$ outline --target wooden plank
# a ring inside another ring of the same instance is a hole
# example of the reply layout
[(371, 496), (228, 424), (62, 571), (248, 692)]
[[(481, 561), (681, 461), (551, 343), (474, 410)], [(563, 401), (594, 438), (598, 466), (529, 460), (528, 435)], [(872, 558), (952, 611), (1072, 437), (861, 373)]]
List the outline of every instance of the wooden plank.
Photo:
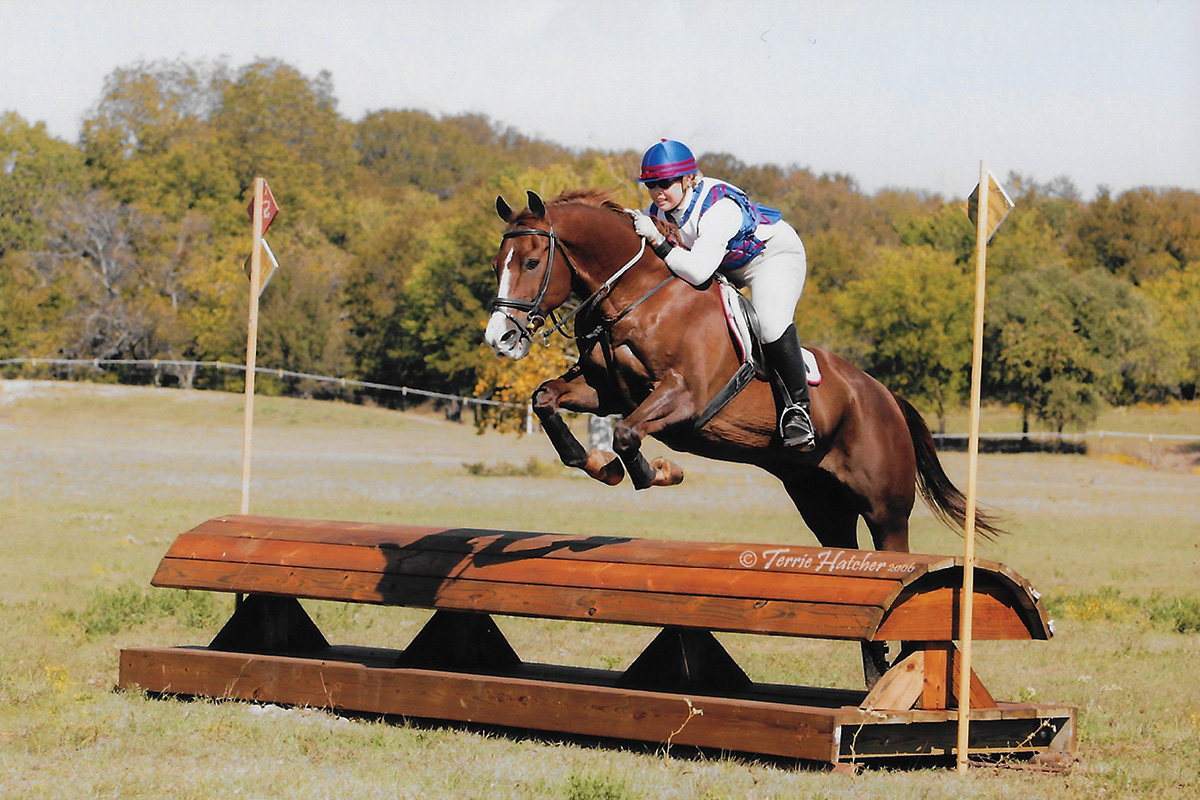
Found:
[(871, 690), (860, 706), (867, 711), (879, 709), (896, 710), (910, 710), (921, 697), (924, 688), (925, 672), (924, 651), (916, 651), (892, 666)]
[[(919, 707), (925, 710), (955, 708), (960, 706), (961, 690), (960, 660), (963, 656), (952, 642), (926, 642), (921, 645), (924, 653), (923, 665), (924, 683), (919, 700)], [(970, 672), (970, 691), (968, 707), (974, 720), (976, 711), (997, 710), (997, 705), (972, 668)]]
[[(875, 635), (875, 640), (886, 641), (950, 641), (960, 638), (958, 619), (960, 587), (940, 587), (902, 596), (886, 613)], [(1010, 595), (993, 585), (989, 585), (980, 580), (976, 588), (973, 614), (974, 638), (990, 640), (1030, 639), (1033, 633), (1017, 609), (1008, 602)]]
[(636, 539), (625, 537), (572, 535), (466, 528), (440, 528), (232, 515), (213, 519), (195, 527), (190, 533), (237, 538), (260, 538), (368, 546), (444, 550), (463, 554), (510, 555), (573, 560), (601, 560), (623, 563), (667, 564), (724, 569), (750, 569), (758, 572), (821, 573), (892, 580), (897, 578), (908, 579), (929, 569), (952, 565), (956, 559), (947, 556), (798, 546)]
[(388, 714), (732, 750), (830, 762), (837, 758), (832, 711), (765, 702), (651, 692), (605, 687), (413, 669), (379, 669), (346, 662), (266, 656), (250, 656), (183, 648), (179, 649), (126, 649), (121, 653), (120, 688), (155, 692), (248, 700), (360, 712)]
[[(146, 648), (122, 650), (118, 687), (159, 693), (202, 696), (447, 720), (644, 741), (666, 742), (829, 762), (953, 754), (956, 711), (866, 712), (856, 709), (618, 689), (602, 683), (572, 681), (572, 674), (588, 675), (602, 671), (535, 666), (528, 674), (545, 673), (549, 680), (373, 667), (356, 661), (237, 655), (198, 648)], [(1005, 703), (986, 713), (972, 713), (971, 753), (1019, 753), (1074, 752), (1075, 709), (1061, 706)], [(365, 663), (395, 663), (396, 652), (364, 648), (335, 648), (337, 654), (362, 649)], [(797, 693), (809, 687), (788, 687)], [(824, 690), (809, 689), (816, 697)]]
[[(229, 563), (274, 565), (414, 576), (610, 589), (817, 602), (883, 607), (899, 582), (837, 575), (797, 575), (786, 573), (608, 562), (512, 557), (488, 559), (429, 551), (261, 539), (215, 537), (195, 534), (182, 534), (167, 555), (172, 560), (224, 561)], [(170, 586), (168, 575), (182, 573), (182, 565), (175, 565), (172, 570), (154, 578), (153, 586)], [(221, 585), (211, 589), (228, 590)]]
[[(656, 564), (813, 575), (822, 574), (874, 578), (908, 585), (929, 573), (962, 566), (962, 558), (931, 554), (898, 553), (797, 546), (639, 539), (607, 536), (586, 536), (470, 528), (443, 528), (372, 523), (230, 515), (206, 521), (189, 532), (203, 535), (365, 545), (383, 548), (404, 548), (419, 544), (420, 549), (495, 556), (532, 556), (549, 559), (596, 560), (615, 563)], [(976, 570), (1008, 577), (1016, 600), (1031, 611), (1037, 611), (1037, 596), (1027, 581), (1004, 565), (979, 559)]]
[[(956, 591), (953, 587), (921, 588), (923, 583), (949, 581), (955, 560), (936, 556), (907, 556), (907, 562), (892, 554), (840, 550), (678, 542), (400, 526), (235, 516), (210, 520), (177, 538), (153, 581), (153, 585), (245, 592), (297, 592), (297, 596), (403, 604), (398, 598), (372, 597), (369, 576), (350, 581), (343, 573), (380, 572), (429, 577), (476, 578), (495, 583), (641, 591), (871, 606), (888, 610), (879, 628), (860, 635), (877, 640), (949, 640), (958, 637)], [(1006, 578), (997, 577), (981, 595), (974, 621), (980, 639), (1047, 638), (1044, 616), (1026, 583), (1018, 584), (1004, 567)], [(274, 588), (261, 583), (251, 588), (231, 579), (241, 579), (242, 563), (257, 561), (331, 570), (311, 593), (296, 584), (301, 575), (317, 577), (315, 572), (289, 571), (286, 584)], [(239, 566), (227, 573), (204, 571), (224, 582), (206, 585), (175, 557), (226, 559)], [(346, 594), (340, 594), (331, 587), (340, 582)], [(493, 613), (527, 613), (492, 608)], [(833, 638), (849, 636), (845, 629)]]
[[(966, 707), (974, 719), (974, 710), (980, 710), (997, 709), (997, 703), (979, 678), (975, 671), (972, 667), (969, 671), (969, 700)], [(961, 697), (961, 685), (962, 677), (958, 659), (963, 658), (962, 653), (955, 650), (951, 660), (953, 667), (953, 691), (956, 698)]]
[(202, 589), (221, 584), (234, 592), (471, 611), (519, 616), (660, 626), (667, 620), (671, 625), (716, 630), (838, 639), (869, 639), (883, 613), (877, 608), (846, 605), (700, 596), (552, 586), (508, 584), (473, 580), (451, 580), (300, 568), (184, 561), (165, 558), (158, 569), (167, 586)]
[(924, 651), (923, 668), (923, 685), (919, 700), (919, 707), (926, 710), (939, 710), (955, 707), (955, 701), (951, 691), (952, 687), (949, 673), (951, 666), (947, 649), (943, 648), (929, 648)]

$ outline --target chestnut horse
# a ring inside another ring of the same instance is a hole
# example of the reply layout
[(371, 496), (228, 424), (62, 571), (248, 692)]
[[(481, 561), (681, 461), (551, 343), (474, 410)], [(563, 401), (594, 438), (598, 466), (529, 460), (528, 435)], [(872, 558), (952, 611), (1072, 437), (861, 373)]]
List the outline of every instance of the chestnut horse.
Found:
[[(527, 355), (533, 334), (572, 292), (584, 300), (574, 318), (580, 361), (560, 377), (544, 382), (533, 394), (533, 408), (563, 463), (608, 484), (619, 484), (627, 470), (636, 489), (677, 484), (684, 475), (677, 464), (661, 457), (648, 462), (640, 451), (645, 436), (653, 436), (674, 449), (717, 459), (757, 465), (779, 479), (808, 527), (824, 547), (857, 548), (857, 518), (863, 517), (876, 550), (907, 552), (910, 515), (917, 490), (943, 523), (963, 530), (966, 500), (942, 469), (929, 429), (917, 411), (873, 378), (831, 352), (813, 349), (823, 380), (811, 389), (811, 413), (818, 439), (816, 449), (808, 454), (783, 445), (777, 430), (778, 400), (769, 381), (753, 379), (709, 420), (696, 424), (712, 398), (724, 388), (740, 365), (715, 281), (697, 288), (675, 277), (634, 231), (630, 217), (600, 192), (566, 192), (548, 206), (532, 191), (527, 209), (517, 214), (498, 196), (497, 211), (508, 226), (493, 264), (499, 286), (485, 338), (498, 354), (518, 359)], [(603, 415), (624, 415), (614, 428), (613, 453), (584, 449), (557, 413), (559, 409)], [(993, 520), (977, 511), (975, 528), (984, 537), (1001, 532)]]

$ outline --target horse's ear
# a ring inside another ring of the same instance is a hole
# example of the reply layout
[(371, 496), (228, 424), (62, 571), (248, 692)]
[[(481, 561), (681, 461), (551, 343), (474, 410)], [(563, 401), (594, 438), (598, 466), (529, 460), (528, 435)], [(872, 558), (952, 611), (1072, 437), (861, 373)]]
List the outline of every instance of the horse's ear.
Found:
[(538, 194), (530, 190), (527, 191), (529, 209), (535, 216), (540, 218), (545, 216), (546, 210), (544, 203)]
[(515, 213), (513, 211), (501, 195), (498, 195), (496, 199), (496, 209), (499, 216), (505, 223), (511, 223)]

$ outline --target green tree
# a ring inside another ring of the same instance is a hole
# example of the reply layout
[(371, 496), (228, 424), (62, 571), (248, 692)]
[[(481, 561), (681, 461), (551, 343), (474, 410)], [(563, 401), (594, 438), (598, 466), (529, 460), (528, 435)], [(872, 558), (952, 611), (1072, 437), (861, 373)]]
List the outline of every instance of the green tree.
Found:
[(976, 232), (965, 212), (965, 206), (959, 203), (941, 205), (931, 215), (895, 220), (896, 231), (903, 246), (928, 246), (942, 252), (951, 253), (958, 264), (973, 264), (976, 242)]
[(971, 340), (973, 284), (950, 254), (926, 246), (896, 250), (881, 250), (870, 276), (851, 283), (835, 300), (847, 354), (886, 385), (918, 403), (932, 403), (944, 431), (946, 410), (963, 399), (968, 382), (971, 357)]
[[(299, 246), (293, 242), (276, 252), (281, 266), (261, 296), (258, 339), (260, 363), (286, 370), (316, 375), (345, 376), (349, 362), (346, 357), (346, 321), (341, 314), (341, 276), (345, 273), (348, 257), (343, 251), (324, 240)], [(305, 396), (326, 395), (337, 390), (309, 380), (287, 377), (280, 380), (286, 394)]]
[(233, 231), (239, 222), (240, 189), (228, 158), (217, 139), (212, 119), (220, 108), (222, 92), (230, 79), (225, 65), (177, 60), (134, 64), (114, 70), (106, 79), (103, 97), (84, 122), (82, 138), (84, 152), (100, 186), (108, 188), (116, 199), (177, 222), (188, 213), (201, 213), (212, 219), (218, 230)]
[(320, 234), (335, 244), (343, 244), (352, 223), (352, 209), (346, 201), (349, 181), (358, 159), (353, 147), (353, 125), (338, 116), (331, 77), (326, 71), (310, 79), (292, 67), (278, 61), (261, 61), (239, 69), (235, 79), (224, 85), (219, 109), (213, 117), (221, 149), (229, 160), (231, 173), (236, 177), (243, 208), (250, 195), (256, 175), (266, 177), (290, 220), (289, 225), (298, 236), (311, 238), (309, 231)]
[[(231, 78), (224, 64), (180, 60), (138, 63), (112, 71), (106, 81), (103, 96), (84, 123), (82, 145), (96, 182), (134, 215), (137, 271), (146, 285), (135, 308), (151, 322), (159, 356), (183, 359), (241, 361), (244, 356), (246, 306), (245, 283), (239, 267), (249, 245), (243, 188), (214, 123)], [(229, 376), (218, 374), (199, 376), (187, 368), (178, 376), (183, 385), (227, 386)]]
[(1004, 274), (1069, 263), (1069, 253), (1075, 242), (1075, 229), (1082, 211), (1077, 192), (1067, 179), (1060, 178), (1044, 186), (1010, 172), (1007, 186), (1016, 206), (990, 242), (987, 263), (989, 276), (996, 278)]
[[(188, 333), (190, 348), (187, 352), (197, 360), (242, 363), (245, 357), (249, 292), (249, 283), (242, 267), (250, 247), (249, 237), (243, 232), (239, 235), (223, 235), (209, 230), (205, 238), (194, 237), (179, 255), (187, 264), (178, 277), (186, 299), (180, 306), (179, 312)], [(203, 373), (193, 377), (201, 388), (230, 388), (241, 384), (241, 377), (223, 371)]]
[(1161, 371), (1169, 388), (1189, 399), (1195, 399), (1197, 386), (1200, 382), (1200, 263), (1193, 263), (1185, 269), (1166, 273), (1143, 285), (1144, 292), (1156, 308), (1157, 324), (1155, 332), (1160, 341)]
[(30, 125), (15, 113), (7, 112), (0, 116), (0, 256), (10, 250), (41, 249), (47, 211), (63, 197), (82, 191), (88, 182), (83, 159), (77, 148), (51, 137), (46, 131), (43, 123)]
[(809, 266), (809, 281), (822, 291), (837, 290), (865, 275), (864, 271), (879, 246), (892, 247), (899, 243), (885, 214), (860, 192), (852, 179), (841, 175), (828, 175), (817, 177), (806, 171), (799, 170), (789, 173), (779, 195), (762, 197), (760, 201), (779, 208), (784, 218), (800, 233), (805, 245)]
[(1169, 272), (1181, 269), (1200, 259), (1200, 194), (1178, 190), (1157, 192), (1148, 188), (1127, 192), (1114, 201), (1105, 193), (1089, 206), (1078, 225), (1078, 240), (1071, 254), (1080, 268), (1100, 267), (1137, 285)]
[(1001, 277), (992, 290), (988, 311), (988, 335), (989, 393), (1022, 406), (1026, 432), (1031, 414), (1060, 433), (1068, 426), (1082, 427), (1096, 418), (1104, 401), (1117, 402), (1130, 399), (1130, 389), (1151, 358), (1149, 305), (1128, 286), (1100, 269), (1076, 274), (1057, 264)]
[[(439, 204), (435, 196), (407, 187), (391, 202), (368, 196), (359, 205), (359, 224), (352, 237), (354, 252), (346, 273), (342, 303), (347, 325), (346, 340), (349, 369), (357, 379), (384, 384), (420, 384), (425, 369), (416, 340), (402, 325), (409, 313), (405, 304), (405, 287), (424, 251), (423, 231), (439, 217)], [(385, 393), (376, 398), (389, 405), (399, 399)]]
[(487, 354), (481, 342), (490, 301), (495, 293), (495, 283), (490, 264), (498, 245), (497, 226), (493, 204), (471, 203), (463, 207), (459, 215), (451, 215), (428, 226), (422, 234), (422, 254), (405, 286), (404, 305), (407, 314), (400, 324), (406, 337), (417, 345), (429, 380), (439, 390), (469, 393), (477, 383), (476, 368)]
[(411, 186), (444, 200), (464, 189), (480, 185), (504, 163), (503, 152), (490, 144), (491, 135), (474, 135), (460, 123), (437, 120), (426, 112), (385, 110), (370, 114), (355, 126), (355, 146), (361, 166), (377, 177), (381, 184), (396, 192)]
[(582, 153), (575, 163), (575, 171), (579, 176), (580, 186), (600, 188), (611, 193), (613, 200), (628, 208), (645, 209), (650, 203), (648, 193), (639, 181), (641, 155), (633, 151), (626, 151), (618, 153), (606, 153), (592, 150)]
[(61, 286), (42, 280), (33, 264), (34, 256), (27, 252), (11, 250), (0, 257), (0, 358), (18, 358), (53, 353), (62, 337), (59, 329), (63, 316), (72, 304), (71, 295)]

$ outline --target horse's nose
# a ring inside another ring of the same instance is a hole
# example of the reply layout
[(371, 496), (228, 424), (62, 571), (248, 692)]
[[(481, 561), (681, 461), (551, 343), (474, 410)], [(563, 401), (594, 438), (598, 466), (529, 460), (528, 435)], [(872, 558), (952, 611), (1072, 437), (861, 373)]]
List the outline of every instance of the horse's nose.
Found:
[(517, 335), (517, 331), (514, 329), (509, 329), (501, 336), (500, 341), (501, 344), (508, 345)]

